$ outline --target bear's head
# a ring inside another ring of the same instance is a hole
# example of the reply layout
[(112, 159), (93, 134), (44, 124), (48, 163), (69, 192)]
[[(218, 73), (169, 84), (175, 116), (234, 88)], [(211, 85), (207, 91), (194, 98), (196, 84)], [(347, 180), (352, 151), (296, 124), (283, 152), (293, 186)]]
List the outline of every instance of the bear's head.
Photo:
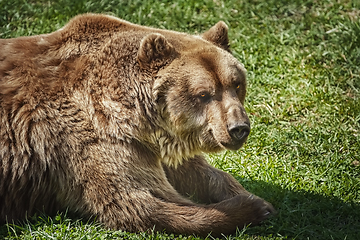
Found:
[(193, 154), (197, 151), (212, 152), (224, 149), (237, 150), (244, 144), (250, 132), (250, 122), (244, 108), (246, 89), (245, 69), (230, 53), (228, 40), (227, 27), (224, 22), (220, 22), (200, 36), (195, 36), (158, 33), (154, 33), (147, 36), (142, 40), (138, 54), (138, 60), (142, 68), (150, 71), (154, 77), (153, 96), (163, 123), (162, 127), (172, 136), (176, 136), (189, 145), (188, 153)]

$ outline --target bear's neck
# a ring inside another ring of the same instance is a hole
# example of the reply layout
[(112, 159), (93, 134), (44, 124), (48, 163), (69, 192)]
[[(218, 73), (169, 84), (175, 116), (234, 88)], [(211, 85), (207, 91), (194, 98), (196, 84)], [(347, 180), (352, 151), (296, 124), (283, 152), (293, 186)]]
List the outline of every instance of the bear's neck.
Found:
[(181, 138), (178, 136), (173, 135), (162, 129), (148, 135), (148, 136), (145, 140), (147, 147), (157, 155), (159, 160), (164, 164), (175, 168), (180, 165), (186, 160), (195, 156), (202, 153), (199, 147), (198, 139), (195, 138), (195, 134), (189, 136), (185, 139)]

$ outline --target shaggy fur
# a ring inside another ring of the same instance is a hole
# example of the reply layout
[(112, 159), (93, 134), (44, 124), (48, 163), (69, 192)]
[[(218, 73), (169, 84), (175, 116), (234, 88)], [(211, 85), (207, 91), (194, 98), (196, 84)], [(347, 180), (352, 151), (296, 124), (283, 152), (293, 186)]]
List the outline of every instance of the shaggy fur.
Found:
[(249, 223), (256, 224), (266, 218), (273, 210), (271, 204), (249, 193), (231, 176), (210, 166), (200, 154), (204, 152), (213, 152), (228, 149), (237, 150), (245, 142), (250, 130), (249, 120), (243, 107), (246, 89), (245, 71), (239, 62), (230, 54), (226, 23), (220, 22), (199, 37), (182, 33), (139, 26), (110, 16), (88, 14), (76, 17), (60, 30), (49, 34), (0, 40), (0, 222), (19, 220), (40, 210), (50, 214), (66, 208), (84, 217), (96, 216), (98, 220), (110, 228), (136, 232), (152, 229), (178, 233), (206, 235), (211, 232), (215, 235), (231, 233)]

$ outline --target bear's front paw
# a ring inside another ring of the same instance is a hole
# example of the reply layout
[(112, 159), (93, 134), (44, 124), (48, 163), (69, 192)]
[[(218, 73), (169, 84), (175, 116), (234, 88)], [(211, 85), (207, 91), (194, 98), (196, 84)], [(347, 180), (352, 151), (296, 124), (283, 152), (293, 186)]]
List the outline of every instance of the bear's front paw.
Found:
[[(248, 216), (250, 217), (249, 222), (250, 223), (254, 225), (258, 224), (270, 216), (276, 213), (276, 211), (272, 205), (268, 202), (254, 195), (249, 195), (245, 201), (245, 202), (249, 203), (244, 205), (248, 205), (249, 209), (248, 211), (245, 210), (245, 213), (249, 211), (249, 215)], [(241, 200), (244, 201), (244, 199)]]
[(248, 225), (256, 225), (270, 216), (275, 213), (275, 210), (271, 204), (261, 198), (254, 195), (244, 194), (240, 194), (230, 199), (225, 200), (217, 204), (217, 209), (224, 212), (230, 218), (229, 220), (234, 223), (237, 227), (241, 228)]

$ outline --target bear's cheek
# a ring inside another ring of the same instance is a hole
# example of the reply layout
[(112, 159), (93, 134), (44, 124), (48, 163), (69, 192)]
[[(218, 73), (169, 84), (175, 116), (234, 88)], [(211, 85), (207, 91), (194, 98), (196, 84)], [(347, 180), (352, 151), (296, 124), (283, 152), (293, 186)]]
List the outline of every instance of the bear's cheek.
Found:
[(204, 110), (202, 115), (204, 119), (201, 121), (204, 121), (201, 137), (204, 143), (212, 148), (216, 147), (217, 148), (224, 148), (221, 143), (226, 142), (230, 142), (231, 138), (227, 130), (226, 118), (224, 113), (220, 106), (215, 102), (212, 103), (207, 105), (207, 106)]
[(188, 130), (191, 131), (204, 125), (206, 121), (206, 116), (204, 112), (203, 106), (199, 105), (195, 98), (190, 94), (186, 88), (180, 86), (176, 86), (169, 89), (166, 95), (166, 108), (168, 115), (169, 119), (168, 120), (172, 125), (178, 129)]
[(204, 128), (207, 124), (207, 117), (205, 113), (204, 109), (202, 109), (191, 101), (186, 100), (182, 98), (182, 101), (177, 101), (168, 103), (169, 120), (172, 125), (179, 130), (184, 131), (192, 132), (197, 131)]

